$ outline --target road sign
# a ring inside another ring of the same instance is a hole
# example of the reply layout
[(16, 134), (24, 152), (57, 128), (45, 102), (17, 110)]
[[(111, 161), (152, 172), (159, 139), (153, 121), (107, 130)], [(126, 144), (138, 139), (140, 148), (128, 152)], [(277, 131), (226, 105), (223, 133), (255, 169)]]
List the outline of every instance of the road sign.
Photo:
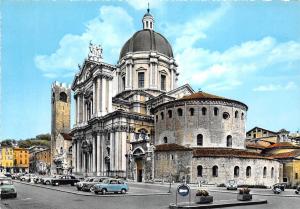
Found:
[(190, 189), (187, 185), (183, 184), (179, 186), (178, 185), (177, 191), (179, 195), (183, 196), (183, 197), (188, 195), (190, 191)]

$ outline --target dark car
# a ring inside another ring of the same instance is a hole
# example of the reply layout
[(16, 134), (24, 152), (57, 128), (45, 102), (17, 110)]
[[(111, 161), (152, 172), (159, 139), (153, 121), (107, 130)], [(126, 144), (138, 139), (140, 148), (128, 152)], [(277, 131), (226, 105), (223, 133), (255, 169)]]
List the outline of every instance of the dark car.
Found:
[(278, 188), (282, 191), (284, 191), (286, 187), (286, 183), (277, 183), (273, 185), (273, 190), (276, 188)]
[(83, 182), (82, 191), (87, 191), (94, 192), (94, 186), (97, 184), (101, 183), (106, 179), (109, 177), (96, 177), (92, 180), (94, 181), (87, 182)]
[(300, 185), (298, 185), (295, 191), (295, 194), (300, 194)]
[(61, 176), (59, 178), (53, 179), (52, 178), (51, 182), (53, 186), (63, 185), (66, 185), (71, 184), (69, 185), (74, 186), (76, 183), (80, 181), (80, 180), (73, 176), (65, 175)]

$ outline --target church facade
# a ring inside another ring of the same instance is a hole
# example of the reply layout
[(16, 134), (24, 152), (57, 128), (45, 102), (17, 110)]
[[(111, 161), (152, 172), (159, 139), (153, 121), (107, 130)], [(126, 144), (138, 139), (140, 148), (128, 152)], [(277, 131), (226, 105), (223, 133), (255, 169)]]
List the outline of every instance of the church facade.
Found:
[[(266, 182), (267, 185), (278, 181), (279, 163), (275, 160), (252, 153), (245, 150), (245, 125), (247, 106), (240, 102), (212, 95), (202, 92), (195, 92), (188, 83), (177, 87), (178, 74), (177, 70), (178, 66), (175, 60), (171, 46), (166, 38), (154, 30), (154, 17), (147, 11), (142, 20), (143, 29), (135, 33), (124, 45), (121, 50), (119, 60), (116, 65), (105, 63), (102, 58), (102, 47), (90, 43), (90, 52), (76, 75), (72, 84), (76, 105), (76, 121), (72, 131), (72, 152), (73, 172), (78, 174), (123, 177), (137, 181), (151, 181), (172, 177), (174, 181), (185, 178), (192, 182), (205, 180), (215, 183), (219, 183), (229, 179), (238, 178), (233, 171), (222, 171), (232, 161), (236, 162), (242, 176), (248, 167), (243, 168), (248, 163), (252, 170), (252, 177), (245, 175), (243, 182), (250, 179), (252, 184)], [(263, 176), (255, 170), (260, 167), (264, 170), (264, 165), (269, 170), (268, 181), (263, 181)], [(210, 171), (213, 167), (212, 162), (216, 162), (217, 170)]]

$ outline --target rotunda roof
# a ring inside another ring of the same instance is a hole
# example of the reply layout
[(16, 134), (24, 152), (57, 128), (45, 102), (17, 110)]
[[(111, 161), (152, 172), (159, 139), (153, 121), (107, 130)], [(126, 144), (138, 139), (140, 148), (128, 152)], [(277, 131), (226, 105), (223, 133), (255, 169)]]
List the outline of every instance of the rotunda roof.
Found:
[(149, 51), (156, 51), (165, 55), (169, 57), (173, 57), (173, 53), (172, 48), (168, 41), (165, 37), (158, 33), (152, 30), (147, 29), (143, 29), (135, 33), (124, 45), (121, 50), (120, 57), (120, 59), (130, 52)]

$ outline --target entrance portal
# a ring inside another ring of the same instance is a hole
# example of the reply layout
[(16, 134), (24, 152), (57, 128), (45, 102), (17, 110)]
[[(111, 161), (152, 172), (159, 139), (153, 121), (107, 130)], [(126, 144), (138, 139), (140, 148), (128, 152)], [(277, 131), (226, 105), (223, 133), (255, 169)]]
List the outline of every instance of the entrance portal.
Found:
[(142, 161), (141, 159), (137, 159), (136, 162), (137, 176), (137, 182), (142, 182), (143, 176), (143, 168)]

